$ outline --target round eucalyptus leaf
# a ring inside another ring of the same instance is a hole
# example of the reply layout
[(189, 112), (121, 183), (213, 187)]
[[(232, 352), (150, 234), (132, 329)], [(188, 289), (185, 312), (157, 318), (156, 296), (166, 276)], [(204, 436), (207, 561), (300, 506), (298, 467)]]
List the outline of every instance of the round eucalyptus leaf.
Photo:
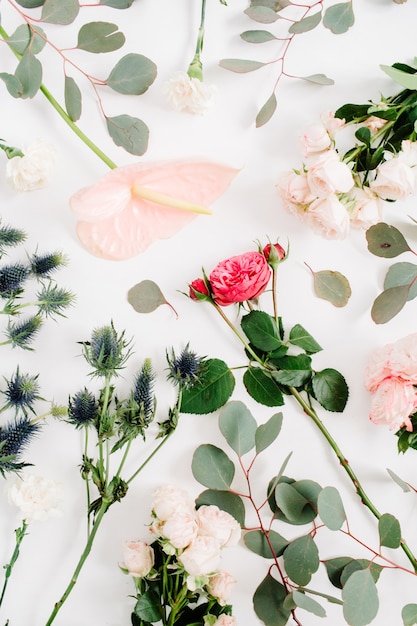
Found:
[(335, 531), (340, 530), (346, 520), (346, 516), (342, 500), (338, 490), (332, 486), (327, 486), (322, 489), (318, 497), (318, 514), (325, 525), (331, 530)]
[(239, 457), (253, 449), (255, 445), (255, 435), (257, 428), (257, 422), (243, 402), (237, 401), (231, 401), (222, 410), (219, 417), (219, 427), (221, 432), (229, 445)]
[(38, 59), (33, 54), (28, 51), (25, 51), (17, 66), (15, 73), (16, 78), (18, 79), (23, 87), (23, 92), (21, 96), (23, 98), (31, 98), (36, 95), (42, 82), (42, 66)]
[(64, 97), (66, 110), (68, 114), (72, 121), (76, 121), (80, 118), (82, 109), (82, 96), (81, 91), (73, 78), (69, 76), (65, 76), (64, 89)]
[[(36, 33), (28, 24), (21, 24), (7, 40), (9, 45), (20, 54), (23, 54), (30, 43), (30, 52), (35, 55), (39, 53), (46, 46), (46, 36), (43, 30), (37, 26)], [(44, 34), (44, 37), (40, 36)]]
[(401, 232), (396, 228), (383, 222), (380, 222), (367, 229), (366, 236), (368, 248), (371, 253), (377, 256), (385, 258), (393, 258), (405, 252), (410, 251), (410, 247)]
[(245, 533), (243, 538), (246, 546), (253, 552), (264, 558), (273, 558), (281, 556), (285, 548), (288, 546), (289, 542), (281, 535), (275, 531), (271, 530), (266, 534), (260, 530), (253, 530)]
[(135, 117), (125, 114), (106, 118), (106, 125), (109, 133), (115, 144), (122, 147), (131, 154), (138, 156), (142, 156), (147, 151), (149, 136), (149, 129), (143, 121)]
[(335, 81), (324, 74), (322, 73), (319, 73), (315, 74), (299, 77), (308, 82), (312, 82), (312, 83), (326, 86), (331, 85), (333, 85)]
[(282, 424), (283, 418), (282, 413), (276, 413), (264, 424), (259, 425), (256, 430), (255, 435), (255, 440), (256, 450), (257, 454), (258, 454), (270, 446), (275, 440), (278, 436), (280, 432)]
[(318, 549), (314, 540), (310, 534), (299, 537), (290, 543), (283, 553), (285, 568), (287, 574), (294, 583), (304, 586), (310, 582), (313, 573), (318, 570), (320, 562)]
[(323, 17), (323, 25), (335, 34), (345, 33), (349, 28), (353, 26), (355, 20), (352, 2), (348, 1), (335, 4), (327, 8)]
[(373, 621), (378, 612), (379, 604), (377, 589), (373, 578), (369, 570), (365, 569), (356, 572), (351, 575), (342, 589), (343, 609), (343, 614), (347, 623), (353, 626), (365, 626)]
[(67, 25), (72, 23), (78, 15), (80, 9), (79, 0), (67, 0), (59, 2), (55, 0), (45, 0), (42, 7), (41, 20), (44, 22), (63, 25)]
[(211, 444), (203, 444), (198, 447), (193, 454), (192, 463), (192, 472), (195, 479), (203, 485), (211, 489), (227, 490), (230, 486), (233, 480), (235, 472), (235, 466), (223, 450)]
[(245, 41), (251, 43), (262, 43), (273, 40), (277, 39), (271, 32), (264, 30), (249, 30), (240, 34), (240, 37)]
[(315, 294), (320, 298), (328, 301), (336, 307), (344, 307), (348, 302), (352, 293), (348, 279), (344, 275), (339, 272), (330, 270), (324, 270), (313, 273), (314, 287)]
[(220, 67), (236, 73), (246, 73), (254, 71), (266, 65), (266, 63), (251, 60), (228, 58), (222, 59), (219, 63)]
[(259, 128), (266, 124), (272, 117), (276, 110), (277, 106), (277, 100), (275, 94), (276, 93), (272, 93), (268, 99), (258, 112), (255, 123), (257, 128)]
[(403, 607), (401, 614), (404, 626), (414, 626), (417, 622), (417, 604), (408, 604)]
[(384, 281), (384, 289), (400, 286), (408, 286), (408, 300), (414, 299), (417, 295), (417, 265), (409, 262), (399, 262), (394, 264), (389, 268)]
[(399, 521), (392, 514), (386, 513), (381, 516), (378, 521), (378, 529), (380, 540), (380, 545), (383, 546), (393, 548), (399, 548), (401, 541), (401, 530)]
[(118, 93), (130, 95), (140, 95), (146, 92), (155, 80), (157, 73), (157, 67), (148, 57), (135, 53), (129, 53), (120, 59), (111, 71), (105, 82), (111, 88)]
[(287, 593), (283, 585), (275, 579), (268, 573), (256, 590), (253, 597), (253, 604), (256, 615), (262, 621), (265, 626), (284, 626), (288, 623), (291, 613), (290, 609), (284, 608), (284, 603)]
[(318, 11), (314, 14), (303, 18), (299, 21), (293, 22), (288, 30), (289, 33), (294, 34), (300, 34), (312, 30), (320, 24), (322, 17), (321, 11)]
[(245, 9), (244, 13), (251, 19), (259, 23), (274, 23), (279, 19), (279, 15), (270, 7), (266, 6), (258, 5), (260, 6), (251, 6)]
[(114, 51), (122, 47), (125, 42), (125, 35), (117, 29), (119, 28), (116, 24), (105, 22), (92, 22), (83, 25), (78, 32), (77, 48), (93, 53), (101, 53)]
[(392, 319), (402, 310), (409, 298), (409, 286), (398, 286), (385, 289), (375, 300), (371, 309), (371, 319), (377, 324), (382, 324), (386, 323)]

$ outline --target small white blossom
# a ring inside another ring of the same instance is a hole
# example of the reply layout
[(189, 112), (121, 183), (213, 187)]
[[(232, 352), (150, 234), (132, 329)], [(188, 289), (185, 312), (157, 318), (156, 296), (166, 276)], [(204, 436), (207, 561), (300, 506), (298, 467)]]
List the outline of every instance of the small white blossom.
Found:
[(178, 71), (173, 75), (168, 83), (168, 99), (170, 103), (176, 110), (189, 112), (196, 114), (202, 114), (208, 110), (214, 101), (216, 90), (213, 85), (207, 85), (202, 81), (197, 78), (192, 78), (184, 71)]
[(23, 519), (29, 522), (36, 520), (44, 520), (50, 517), (58, 517), (62, 512), (62, 506), (63, 502), (61, 484), (43, 477), (34, 475), (28, 475), (18, 479), (8, 487), (8, 499), (10, 503), (16, 505), (20, 510)]
[(16, 190), (21, 191), (31, 191), (40, 188), (46, 184), (49, 179), (51, 173), (55, 162), (55, 152), (52, 146), (44, 140), (38, 139), (29, 144), (23, 151), (23, 156), (16, 156), (7, 161), (6, 173), (7, 178)]

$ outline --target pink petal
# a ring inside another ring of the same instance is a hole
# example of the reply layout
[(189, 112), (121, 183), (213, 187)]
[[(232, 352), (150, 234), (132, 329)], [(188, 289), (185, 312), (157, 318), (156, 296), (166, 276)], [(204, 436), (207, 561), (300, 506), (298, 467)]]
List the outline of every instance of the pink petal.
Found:
[(77, 216), (85, 220), (94, 221), (105, 219), (124, 210), (131, 198), (131, 185), (125, 182), (112, 180), (105, 177), (93, 186), (83, 188), (70, 197), (70, 208)]

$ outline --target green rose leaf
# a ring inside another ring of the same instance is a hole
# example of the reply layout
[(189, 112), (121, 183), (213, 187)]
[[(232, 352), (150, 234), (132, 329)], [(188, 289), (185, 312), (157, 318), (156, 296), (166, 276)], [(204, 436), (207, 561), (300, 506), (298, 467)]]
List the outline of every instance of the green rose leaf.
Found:
[(398, 548), (401, 543), (401, 530), (399, 521), (392, 515), (388, 513), (381, 515), (378, 521), (378, 529), (380, 541), (380, 545), (391, 548)]
[(273, 40), (277, 39), (273, 34), (268, 31), (264, 30), (249, 30), (240, 34), (240, 37), (245, 41), (251, 43), (262, 43)]
[(415, 90), (417, 89), (417, 75), (406, 72), (394, 67), (385, 65), (380, 65), (380, 68), (393, 80), (402, 86), (408, 89)]
[(111, 88), (118, 93), (130, 95), (140, 95), (146, 92), (155, 80), (157, 73), (157, 66), (148, 58), (140, 54), (130, 53), (121, 58), (110, 73), (105, 82)]
[(351, 295), (351, 288), (348, 279), (338, 271), (326, 270), (314, 272), (309, 268), (312, 271), (313, 277), (314, 290), (317, 297), (328, 301), (337, 307), (344, 307), (348, 302)]
[(161, 607), (158, 594), (150, 589), (141, 594), (138, 599), (134, 608), (134, 613), (142, 620), (146, 622), (159, 622), (162, 618)]
[(77, 16), (80, 8), (78, 0), (46, 0), (43, 4), (41, 15), (41, 20), (44, 22), (63, 25), (67, 25), (73, 22)]
[(295, 387), (297, 388), (303, 386), (310, 378), (312, 373), (311, 366), (311, 358), (305, 354), (301, 354), (299, 355), (295, 355), (285, 356), (275, 361), (276, 366), (280, 369), (271, 373), (274, 380), (283, 385)]
[(263, 580), (257, 588), (254, 594), (253, 599), (254, 610), (258, 618), (267, 626), (284, 626), (287, 624), (291, 614), (291, 611), (283, 606), (287, 593), (283, 585), (268, 574)]
[(223, 490), (229, 488), (233, 480), (235, 472), (235, 466), (223, 450), (211, 444), (203, 444), (198, 447), (193, 454), (192, 463), (192, 472), (195, 479), (203, 485), (211, 489), (216, 489)]
[(25, 24), (19, 26), (7, 40), (8, 44), (16, 51), (20, 54), (23, 54), (30, 43), (31, 47), (30, 52), (35, 55), (39, 53), (43, 49), (46, 44), (46, 35), (45, 39), (40, 35), (45, 35), (44, 31), (38, 26), (36, 33), (29, 25)]
[(109, 133), (115, 144), (122, 147), (131, 154), (138, 156), (142, 156), (146, 151), (148, 146), (149, 130), (146, 124), (141, 120), (126, 114), (106, 118), (106, 125)]
[(401, 614), (403, 622), (403, 626), (412, 626), (417, 624), (417, 604), (408, 604), (403, 607)]
[(220, 67), (236, 73), (246, 73), (254, 71), (266, 65), (266, 63), (251, 60), (228, 58), (222, 59), (219, 63)]
[(134, 309), (136, 311), (140, 313), (149, 313), (155, 311), (160, 306), (166, 304), (172, 308), (172, 306), (166, 299), (158, 285), (153, 280), (144, 280), (135, 285), (128, 291), (127, 298), (128, 301)]
[(83, 25), (78, 32), (77, 48), (93, 53), (101, 53), (114, 51), (122, 47), (125, 42), (125, 35), (117, 29), (120, 28), (115, 24), (107, 22), (92, 22)]
[(294, 34), (300, 34), (311, 30), (315, 28), (321, 21), (322, 15), (321, 11), (319, 11), (313, 15), (308, 16), (298, 21), (293, 23), (288, 30), (289, 33)]
[(284, 405), (284, 398), (278, 386), (272, 379), (270, 375), (266, 374), (262, 368), (258, 367), (248, 367), (243, 377), (243, 382), (247, 391), (252, 398), (261, 404), (272, 407)]
[(411, 490), (409, 484), (402, 479), (396, 474), (391, 470), (387, 468), (388, 473), (394, 481), (395, 482), (399, 485), (404, 492), (410, 492)]
[(318, 602), (311, 598), (307, 595), (297, 590), (293, 590), (292, 594), (292, 599), (294, 603), (297, 607), (301, 608), (319, 617), (326, 617), (326, 612), (322, 606)]
[(257, 423), (247, 407), (241, 401), (231, 401), (222, 410), (219, 417), (219, 427), (221, 432), (229, 445), (239, 457), (250, 451), (255, 445), (255, 435), (257, 428)]
[(398, 314), (402, 310), (409, 298), (409, 286), (399, 286), (386, 289), (375, 299), (371, 309), (371, 319), (377, 324), (381, 324), (386, 323)]
[(293, 582), (299, 585), (305, 585), (309, 583), (313, 574), (318, 570), (320, 562), (318, 549), (314, 540), (310, 534), (309, 534), (293, 540), (284, 551), (283, 556), (285, 568), (287, 574)]
[(100, 0), (99, 4), (107, 6), (118, 9), (124, 9), (128, 8), (133, 4), (134, 0)]
[(265, 103), (261, 108), (256, 117), (256, 127), (259, 128), (266, 124), (272, 117), (276, 110), (277, 106), (277, 102), (276, 97), (274, 92), (271, 95)]
[(304, 327), (299, 324), (295, 324), (290, 331), (289, 338), (290, 343), (299, 347), (304, 350), (308, 354), (313, 354), (318, 352), (322, 350), (322, 348), (310, 334), (306, 331)]
[(314, 83), (314, 84), (325, 85), (332, 85), (334, 84), (334, 80), (328, 77), (324, 74), (323, 73), (319, 73), (317, 74), (316, 74), (300, 77), (303, 80)]
[(229, 491), (208, 489), (201, 493), (196, 500), (196, 507), (204, 505), (215, 505), (220, 509), (227, 512), (238, 521), (241, 526), (245, 526), (245, 507), (241, 498), (236, 494)]
[(384, 282), (384, 289), (388, 289), (392, 287), (403, 286), (408, 286), (408, 300), (414, 299), (417, 295), (417, 265), (407, 262), (397, 262), (390, 267), (386, 275)]
[(396, 228), (383, 222), (380, 222), (370, 227), (366, 232), (366, 236), (368, 248), (371, 253), (377, 256), (385, 258), (392, 258), (411, 250), (407, 242), (401, 232)]
[(65, 75), (64, 90), (65, 107), (68, 115), (72, 121), (76, 121), (80, 118), (82, 109), (82, 95), (80, 90), (78, 86), (73, 78)]
[(226, 404), (233, 392), (235, 384), (234, 376), (224, 361), (217, 359), (207, 359), (205, 362), (205, 367), (199, 381), (190, 388), (183, 390), (183, 395), (181, 405), (181, 412), (204, 415), (217, 410)]
[(340, 34), (346, 32), (354, 23), (354, 14), (352, 4), (352, 2), (343, 2), (331, 6), (326, 9), (323, 19), (323, 25), (335, 34)]
[(331, 530), (335, 531), (340, 530), (346, 520), (346, 516), (342, 500), (338, 491), (335, 487), (329, 486), (322, 489), (318, 497), (318, 514), (325, 525)]
[(336, 412), (342, 412), (346, 405), (349, 393), (347, 384), (345, 379), (340, 372), (331, 368), (327, 368), (313, 375), (312, 382), (312, 390), (316, 399), (326, 410)]
[(241, 324), (242, 329), (252, 345), (256, 348), (265, 352), (271, 352), (281, 347), (283, 343), (280, 337), (278, 327), (273, 317), (262, 311), (252, 311), (248, 314), (242, 317)]
[(275, 441), (278, 436), (281, 429), (283, 418), (282, 413), (276, 413), (264, 424), (259, 425), (256, 430), (255, 435), (255, 439), (256, 451), (257, 455), (268, 447)]
[(341, 583), (344, 588), (346, 583), (350, 576), (356, 572), (361, 570), (365, 570), (369, 571), (375, 583), (378, 581), (382, 568), (381, 566), (377, 564), (366, 559), (351, 559), (350, 563), (345, 566), (341, 575)]
[(273, 23), (279, 19), (279, 17), (275, 11), (271, 7), (258, 5), (260, 6), (251, 6), (247, 8), (244, 12), (249, 18), (259, 23)]
[(325, 560), (324, 563), (328, 577), (331, 583), (337, 588), (342, 589), (343, 585), (341, 581), (341, 577), (345, 567), (353, 561), (352, 557), (337, 557), (331, 559)]
[(4, 82), (7, 89), (11, 96), (15, 98), (21, 98), (23, 93), (24, 89), (22, 84), (18, 78), (14, 75), (7, 73), (0, 73), (0, 79)]
[(42, 81), (42, 66), (38, 59), (29, 51), (26, 50), (19, 62), (15, 72), (15, 76), (19, 81), (23, 87), (23, 92), (21, 96), (23, 98), (31, 98), (35, 96), (38, 91)]
[(271, 530), (266, 534), (260, 530), (253, 530), (245, 533), (243, 538), (245, 544), (248, 549), (262, 557), (267, 559), (281, 556), (283, 552), (289, 543), (285, 538), (275, 531)]
[(347, 623), (353, 626), (365, 626), (373, 621), (378, 611), (379, 605), (378, 595), (375, 583), (370, 571), (365, 569), (352, 574), (347, 581), (342, 590), (343, 606), (343, 614)]

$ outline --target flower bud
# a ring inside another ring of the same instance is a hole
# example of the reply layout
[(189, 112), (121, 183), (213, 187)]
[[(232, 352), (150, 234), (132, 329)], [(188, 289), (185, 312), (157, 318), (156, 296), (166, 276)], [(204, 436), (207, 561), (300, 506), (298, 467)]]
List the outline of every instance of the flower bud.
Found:
[(280, 244), (276, 243), (272, 245), (268, 243), (263, 249), (263, 253), (269, 265), (275, 270), (278, 268), (279, 262), (283, 260), (286, 256), (286, 252)]
[(210, 300), (209, 292), (205, 281), (201, 278), (196, 278), (189, 286), (189, 295), (191, 299), (196, 301), (205, 300)]

